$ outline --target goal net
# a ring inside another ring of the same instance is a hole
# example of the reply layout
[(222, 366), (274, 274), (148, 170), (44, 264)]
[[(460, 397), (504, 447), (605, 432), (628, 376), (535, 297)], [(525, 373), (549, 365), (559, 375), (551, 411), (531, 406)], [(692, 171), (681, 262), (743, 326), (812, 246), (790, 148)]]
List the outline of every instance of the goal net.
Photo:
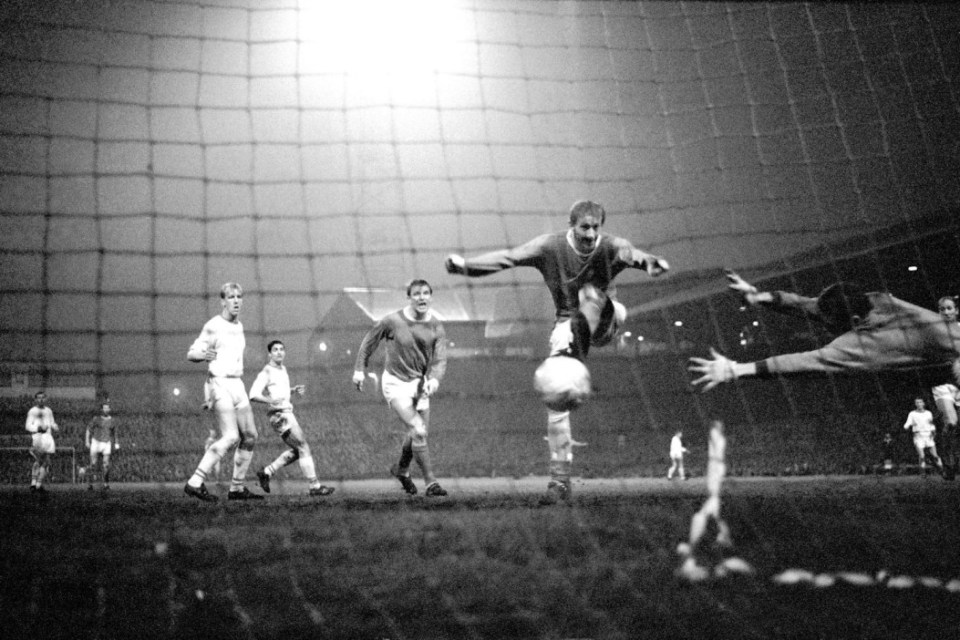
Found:
[[(349, 384), (359, 339), (376, 318), (405, 305), (404, 285), (415, 276), (428, 279), (451, 340), (449, 372), (434, 403), (434, 443), (452, 475), (544, 473), (543, 414), (529, 384), (552, 322), (553, 308), (536, 270), (522, 268), (470, 281), (445, 273), (447, 253), (472, 255), (564, 229), (570, 203), (586, 197), (603, 204), (609, 215), (604, 229), (668, 259), (673, 272), (660, 280), (629, 270), (618, 278), (618, 294), (630, 311), (626, 331), (614, 345), (591, 353), (596, 398), (574, 417), (581, 472), (602, 475), (665, 473), (669, 436), (682, 425), (702, 440), (706, 418), (717, 414), (727, 422), (734, 473), (848, 472), (879, 461), (882, 434), (895, 433), (901, 462), (914, 459), (901, 427), (915, 394), (930, 394), (919, 374), (757, 381), (706, 394), (691, 393), (687, 359), (716, 347), (738, 361), (822, 343), (815, 327), (746, 310), (725, 288), (721, 268), (733, 267), (758, 286), (812, 293), (840, 278), (852, 278), (924, 307), (957, 290), (958, 17), (947, 4), (493, 1), (340, 2), (224, 0), (30, 1), (4, 3), (0, 44), (0, 327), (2, 359), (36, 362), (92, 362), (97, 389), (111, 399), (129, 442), (144, 452), (138, 473), (159, 479), (182, 478), (194, 465), (213, 419), (199, 411), (204, 370), (184, 356), (205, 321), (219, 312), (218, 287), (229, 280), (244, 286), (248, 378), (265, 362), (267, 341), (283, 338), (293, 379), (309, 387), (299, 410), (324, 472), (347, 477), (381, 473), (395, 446), (398, 428), (375, 390), (358, 395)], [(702, 468), (706, 454), (699, 446), (687, 464)], [(8, 415), (11, 433), (23, 417)]]

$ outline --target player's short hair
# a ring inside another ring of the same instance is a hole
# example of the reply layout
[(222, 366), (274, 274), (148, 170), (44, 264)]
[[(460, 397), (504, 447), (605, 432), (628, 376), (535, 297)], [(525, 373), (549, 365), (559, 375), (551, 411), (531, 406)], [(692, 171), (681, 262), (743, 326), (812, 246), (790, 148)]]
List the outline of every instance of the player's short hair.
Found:
[(273, 339), (275, 340), (270, 341), (267, 346), (267, 351), (268, 353), (272, 351), (273, 346), (278, 345), (276, 344), (283, 345), (282, 341), (278, 339)]
[(605, 223), (605, 210), (602, 205), (592, 201), (586, 200), (579, 200), (572, 205), (569, 212), (569, 226), (575, 226), (584, 216), (591, 215), (600, 219), (601, 226)]
[(46, 394), (45, 390), (39, 390), (35, 393), (34, 397), (35, 399), (40, 397), (41, 396), (46, 396)]
[(432, 296), (433, 291), (432, 287), (429, 282), (424, 279), (417, 278), (419, 279), (414, 279), (409, 282), (406, 288), (406, 294), (409, 298), (414, 287), (422, 286), (426, 286), (429, 290)]
[(949, 300), (953, 302), (955, 307), (958, 306), (958, 300), (957, 296), (951, 295), (945, 295), (938, 298), (938, 308), (944, 301)]
[(220, 290), (220, 298), (224, 300), (229, 292), (235, 290), (242, 296), (243, 294), (243, 290), (240, 284), (233, 282), (228, 282), (223, 284)]
[(859, 284), (851, 282), (839, 282), (826, 288), (818, 295), (817, 307), (822, 320), (827, 329), (833, 333), (838, 334), (851, 330), (855, 327), (855, 319), (864, 319), (872, 309), (872, 303), (864, 290)]

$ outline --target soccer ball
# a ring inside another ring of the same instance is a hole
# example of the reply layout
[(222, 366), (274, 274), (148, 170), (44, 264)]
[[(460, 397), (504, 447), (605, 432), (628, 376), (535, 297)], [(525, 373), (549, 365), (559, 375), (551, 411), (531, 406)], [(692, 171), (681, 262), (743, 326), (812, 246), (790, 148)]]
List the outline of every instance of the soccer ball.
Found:
[(591, 392), (591, 380), (589, 371), (581, 361), (569, 356), (552, 356), (545, 359), (537, 369), (534, 375), (534, 388), (540, 396), (543, 403), (549, 408), (556, 411), (569, 411), (577, 408), (586, 401)]

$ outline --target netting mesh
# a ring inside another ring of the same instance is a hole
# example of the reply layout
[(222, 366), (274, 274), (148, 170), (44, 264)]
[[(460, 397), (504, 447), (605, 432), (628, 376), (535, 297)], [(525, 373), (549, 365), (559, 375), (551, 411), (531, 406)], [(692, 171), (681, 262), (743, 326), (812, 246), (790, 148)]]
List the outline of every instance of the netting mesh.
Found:
[[(674, 275), (654, 282), (635, 271), (619, 277), (619, 294), (631, 311), (629, 335), (593, 357), (598, 400), (582, 411), (585, 468), (594, 473), (660, 473), (670, 429), (720, 412), (740, 447), (743, 473), (809, 466), (839, 471), (866, 462), (882, 432), (903, 418), (920, 383), (914, 376), (757, 382), (702, 398), (690, 394), (686, 358), (715, 344), (740, 360), (814, 343), (823, 336), (811, 327), (746, 312), (722, 288), (718, 269), (732, 265), (766, 286), (813, 292), (839, 277), (851, 277), (932, 309), (939, 295), (956, 292), (958, 160), (957, 13), (945, 4), (450, 1), (358, 3), (233, 0), (103, 2), (5, 2), (0, 43), (0, 357), (12, 372), (30, 368), (32, 386), (88, 384), (109, 395), (144, 451), (185, 456), (150, 473), (167, 477), (188, 471), (206, 434), (198, 406), (203, 373), (183, 356), (205, 320), (219, 311), (217, 292), (224, 281), (239, 281), (246, 289), (247, 373), (252, 379), (273, 336), (285, 339), (292, 376), (311, 387), (301, 420), (330, 442), (327, 468), (344, 475), (381, 471), (380, 452), (393, 442), (386, 410), (371, 394), (360, 399), (347, 384), (357, 344), (371, 320), (404, 304), (403, 284), (415, 275), (429, 280), (455, 346), (449, 375), (436, 404), (435, 424), (448, 428), (447, 469), (454, 473), (519, 473), (542, 455), (540, 408), (529, 390), (530, 375), (544, 347), (553, 311), (536, 271), (525, 268), (469, 282), (444, 273), (443, 256), (502, 248), (566, 226), (566, 210), (575, 199), (591, 198), (608, 208), (607, 230), (668, 258)], [(5, 430), (21, 430), (24, 403), (13, 400), (6, 411)], [(806, 453), (784, 454), (783, 437)]]

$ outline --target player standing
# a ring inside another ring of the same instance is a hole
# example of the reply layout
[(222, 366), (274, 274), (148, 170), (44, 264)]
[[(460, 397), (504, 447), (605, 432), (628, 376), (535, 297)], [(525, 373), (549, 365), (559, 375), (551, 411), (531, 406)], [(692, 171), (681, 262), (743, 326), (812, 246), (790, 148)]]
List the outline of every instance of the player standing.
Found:
[(242, 287), (235, 283), (226, 283), (220, 289), (221, 312), (206, 323), (197, 339), (188, 350), (187, 358), (192, 362), (207, 362), (208, 374), (204, 395), (212, 403), (221, 437), (206, 450), (197, 468), (183, 489), (186, 494), (204, 501), (215, 502), (218, 498), (207, 491), (205, 483), (216, 465), (231, 448), (235, 446), (233, 476), (227, 499), (234, 500), (264, 499), (262, 495), (252, 493), (245, 485), (245, 480), (252, 458), (254, 446), (258, 436), (253, 413), (242, 379), (245, 339), (242, 324), (239, 319), (243, 301)]
[(414, 279), (407, 287), (408, 304), (403, 308), (387, 315), (377, 322), (365, 335), (358, 351), (352, 381), (358, 391), (362, 391), (368, 362), (382, 341), (385, 345), (386, 358), (381, 379), (381, 393), (407, 429), (401, 448), (400, 460), (390, 470), (408, 494), (416, 494), (418, 489), (410, 477), (409, 468), (411, 461), (416, 461), (422, 473), (426, 487), (425, 494), (430, 497), (444, 496), (448, 494), (438, 483), (433, 473), (428, 444), (430, 396), (437, 391), (446, 369), (446, 356), (447, 342), (443, 325), (431, 310), (432, 287), (426, 280)]
[[(584, 360), (591, 345), (602, 346), (611, 341), (626, 318), (626, 308), (616, 298), (614, 278), (627, 268), (645, 270), (650, 276), (659, 276), (669, 269), (668, 263), (662, 258), (636, 248), (627, 239), (600, 233), (607, 213), (599, 203), (582, 200), (573, 203), (568, 216), (569, 228), (565, 231), (541, 235), (515, 248), (494, 251), (471, 258), (453, 254), (446, 257), (445, 266), (449, 273), (476, 277), (485, 276), (515, 267), (533, 267), (540, 272), (555, 304), (556, 321), (550, 337), (550, 356), (567, 355)], [(548, 485), (547, 500), (568, 499), (571, 493), (572, 448), (574, 444), (570, 422), (570, 412), (547, 409), (547, 432), (551, 478)]]
[(89, 484), (88, 489), (93, 491), (93, 473), (99, 462), (101, 463), (101, 486), (103, 490), (109, 490), (109, 476), (111, 456), (116, 446), (116, 427), (109, 402), (101, 402), (101, 413), (91, 419), (85, 434), (85, 444), (89, 452), (89, 458), (90, 462), (87, 476)]
[(58, 426), (55, 421), (52, 409), (46, 405), (46, 394), (42, 390), (35, 393), (35, 405), (28, 410), (25, 427), (32, 437), (30, 454), (34, 459), (31, 471), (31, 477), (30, 492), (46, 493), (43, 483), (48, 473), (51, 459), (56, 450), (55, 443), (52, 432), (58, 430)]
[(317, 477), (313, 456), (309, 445), (294, 413), (291, 399), (293, 392), (302, 397), (306, 388), (302, 384), (291, 387), (288, 371), (284, 365), (285, 353), (284, 344), (279, 340), (273, 340), (268, 345), (269, 361), (260, 372), (251, 387), (249, 393), (250, 400), (268, 405), (268, 422), (289, 448), (271, 463), (257, 472), (257, 476), (260, 486), (266, 494), (270, 492), (270, 479), (275, 472), (297, 460), (304, 476), (309, 482), (309, 496), (326, 496), (334, 493), (334, 488), (321, 484)]
[(681, 430), (678, 430), (671, 439), (669, 450), (669, 456), (671, 460), (671, 465), (668, 471), (667, 479), (672, 479), (676, 472), (681, 480), (686, 480), (684, 464), (684, 455), (689, 450), (683, 445), (682, 440), (683, 434)]
[(912, 431), (914, 447), (917, 452), (921, 474), (925, 475), (927, 467), (926, 460), (928, 455), (934, 462), (940, 472), (944, 474), (944, 468), (941, 460), (937, 452), (935, 441), (935, 433), (936, 429), (932, 412), (926, 409), (924, 400), (918, 397), (914, 401), (915, 408), (909, 414), (903, 428)]

